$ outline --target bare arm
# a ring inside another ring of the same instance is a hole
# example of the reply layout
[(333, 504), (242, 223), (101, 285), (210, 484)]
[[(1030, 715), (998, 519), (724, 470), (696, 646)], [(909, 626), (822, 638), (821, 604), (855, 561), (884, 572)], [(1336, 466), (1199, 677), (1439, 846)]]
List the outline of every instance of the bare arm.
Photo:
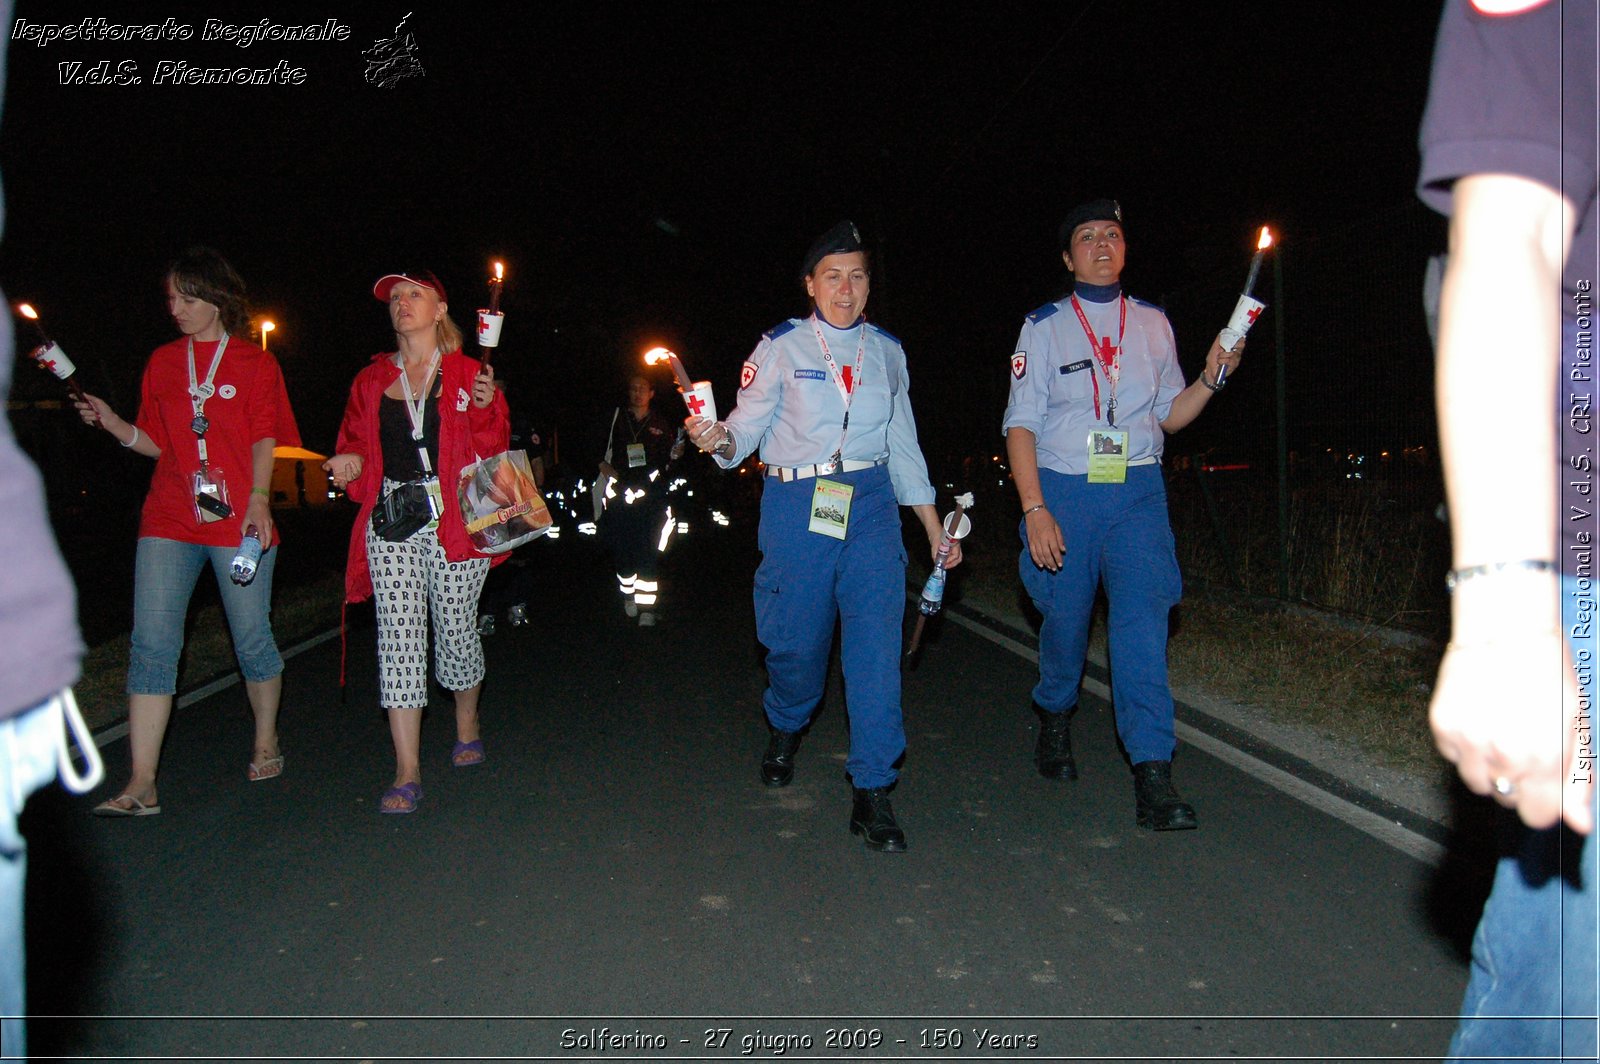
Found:
[(1207, 354), (1205, 365), (1200, 376), (1175, 397), (1166, 419), (1159, 424), (1165, 433), (1174, 433), (1185, 427), (1197, 418), (1215, 392), (1206, 382), (1215, 383), (1220, 369), (1225, 366), (1230, 376), (1239, 367), (1245, 343), (1242, 339), (1231, 352), (1222, 348), (1219, 336), (1212, 344)]
[[(1554, 189), (1510, 175), (1479, 174), (1455, 183), (1450, 262), (1443, 286), (1436, 389), (1444, 470), (1451, 514), (1452, 564), (1457, 570), (1496, 563), (1551, 559), (1557, 539), (1556, 466), (1558, 438), (1552, 407), (1559, 365), (1559, 297), (1564, 247), (1574, 227), (1572, 205)], [(1437, 743), (1471, 790), (1486, 795), (1502, 780), (1514, 789), (1495, 796), (1535, 828), (1564, 820), (1578, 832), (1592, 830), (1588, 779), (1575, 779), (1577, 689), (1560, 623), (1560, 583), (1554, 574), (1511, 568), (1460, 582), (1452, 601), (1452, 641), (1442, 663), (1429, 715)]]
[(86, 424), (102, 428), (128, 449), (150, 458), (158, 458), (161, 452), (160, 448), (143, 433), (138, 431), (133, 423), (126, 421), (116, 414), (107, 403), (95, 396), (85, 394), (84, 400), (75, 402), (76, 409)]
[(273, 521), (270, 508), (270, 489), (274, 460), (273, 456), (276, 440), (269, 437), (255, 441), (252, 445), (252, 474), (251, 487), (240, 528), (241, 539), (249, 527), (254, 526), (260, 541), (264, 547), (272, 545)]
[(1006, 445), (1013, 481), (1017, 489), (1027, 531), (1030, 556), (1036, 566), (1054, 572), (1060, 569), (1066, 546), (1057, 520), (1044, 505), (1037, 460), (1037, 439), (1031, 430), (1014, 427), (1006, 432)]

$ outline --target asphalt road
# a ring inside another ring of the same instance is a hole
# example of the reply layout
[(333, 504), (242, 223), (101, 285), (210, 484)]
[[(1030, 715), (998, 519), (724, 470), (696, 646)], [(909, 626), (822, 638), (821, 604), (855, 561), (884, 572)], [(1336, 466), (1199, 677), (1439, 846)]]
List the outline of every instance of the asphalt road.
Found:
[[(904, 687), (910, 751), (894, 799), (910, 852), (872, 854), (847, 832), (846, 716), (837, 672), (788, 789), (763, 788), (755, 771), (766, 734), (758, 703), (764, 682), (749, 600), (753, 533), (701, 529), (669, 557), (662, 624), (642, 630), (625, 619), (593, 541), (534, 544), (535, 624), (492, 635), (483, 715), (489, 761), (466, 771), (450, 768), (451, 716), (441, 693), (424, 723), (424, 802), (412, 817), (378, 816), (377, 798), (393, 772), (387, 727), (377, 707), (371, 628), (350, 632), (348, 701), (340, 704), (337, 639), (293, 658), (286, 677), (283, 778), (247, 784), (248, 710), (237, 686), (177, 712), (164, 759), (160, 817), (107, 822), (87, 815), (111, 787), (79, 799), (52, 788), (31, 801), (23, 820), (33, 845), (29, 900), (30, 1038), (36, 1055), (72, 1059), (741, 1059), (746, 1057), (1007, 1059), (1428, 1058), (1444, 1050), (1465, 980), (1459, 915), (1441, 911), (1441, 873), (1191, 747), (1180, 750), (1176, 782), (1199, 811), (1200, 831), (1156, 835), (1135, 828), (1131, 783), (1106, 704), (1087, 694), (1073, 731), (1083, 778), (1073, 785), (1043, 780), (1031, 768), (1033, 665), (963, 628), (940, 623)], [(126, 742), (106, 747), (110, 785), (125, 774)]]

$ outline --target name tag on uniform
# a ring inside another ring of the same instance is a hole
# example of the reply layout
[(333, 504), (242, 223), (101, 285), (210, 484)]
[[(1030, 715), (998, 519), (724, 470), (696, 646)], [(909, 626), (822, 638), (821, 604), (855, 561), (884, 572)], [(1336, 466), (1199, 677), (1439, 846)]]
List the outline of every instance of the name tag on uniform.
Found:
[(1128, 434), (1125, 430), (1095, 429), (1088, 434), (1088, 483), (1122, 483), (1126, 482), (1127, 464)]
[(823, 370), (811, 369), (796, 369), (794, 372), (794, 379), (821, 380), (827, 380), (827, 375)]
[(1085, 359), (1073, 363), (1062, 365), (1058, 371), (1064, 375), (1090, 368), (1091, 364), (1091, 360)]
[(817, 477), (811, 507), (809, 531), (840, 540), (845, 540), (854, 486)]
[(641, 443), (629, 443), (627, 447), (627, 463), (629, 469), (643, 467), (646, 463), (646, 455), (645, 446)]

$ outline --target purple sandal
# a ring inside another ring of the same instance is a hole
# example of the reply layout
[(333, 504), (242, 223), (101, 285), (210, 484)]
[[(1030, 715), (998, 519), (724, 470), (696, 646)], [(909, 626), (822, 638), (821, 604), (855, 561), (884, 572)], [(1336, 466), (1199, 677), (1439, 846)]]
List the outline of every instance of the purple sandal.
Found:
[(451, 759), (453, 766), (457, 768), (469, 767), (481, 764), (486, 760), (484, 742), (480, 739), (467, 742), (456, 742), (452, 750)]
[(380, 812), (384, 814), (409, 814), (416, 811), (422, 795), (420, 784), (415, 782), (410, 782), (387, 789), (380, 800)]

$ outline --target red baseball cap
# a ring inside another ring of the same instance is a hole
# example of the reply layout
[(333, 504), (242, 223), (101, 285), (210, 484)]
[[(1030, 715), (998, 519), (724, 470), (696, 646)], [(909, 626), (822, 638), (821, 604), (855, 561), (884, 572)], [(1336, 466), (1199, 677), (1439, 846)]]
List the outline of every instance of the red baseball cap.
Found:
[(444, 287), (431, 271), (418, 270), (384, 275), (374, 284), (373, 295), (381, 302), (388, 302), (394, 286), (401, 283), (413, 283), (435, 291), (441, 302), (448, 302)]

